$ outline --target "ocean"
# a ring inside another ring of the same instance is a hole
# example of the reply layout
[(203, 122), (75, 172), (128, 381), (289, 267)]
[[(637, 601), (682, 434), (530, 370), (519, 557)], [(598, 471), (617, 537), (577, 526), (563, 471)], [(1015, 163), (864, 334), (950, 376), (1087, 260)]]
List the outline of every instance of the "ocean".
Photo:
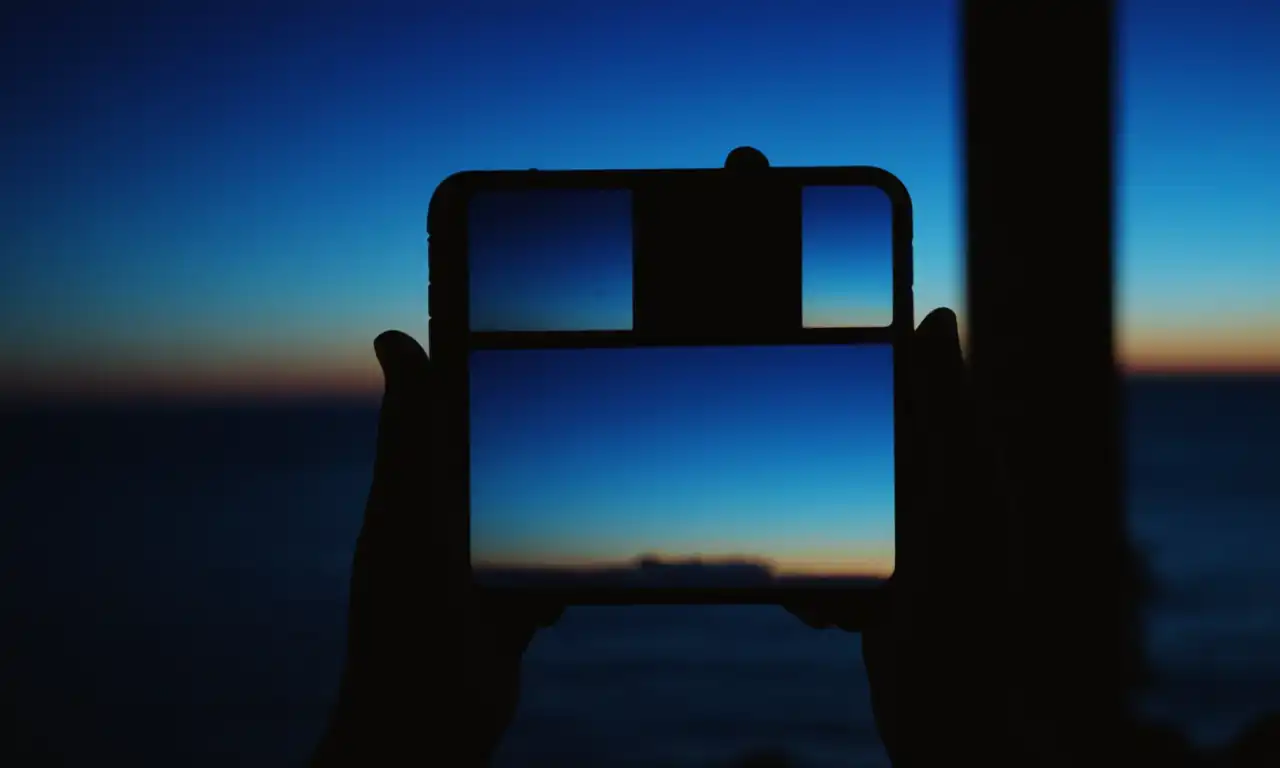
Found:
[[(244, 405), (207, 411), (171, 407), (46, 413), (38, 418), (7, 413), (0, 417), (0, 566), (4, 576), (0, 597), (0, 693), (8, 726), (0, 747), (2, 765), (271, 766), (298, 764), (317, 739), (332, 701), (342, 650), (347, 571), (368, 485), (377, 403), (305, 406)], [(857, 637), (810, 630), (776, 607), (573, 608), (528, 649), (522, 706), (498, 756), (498, 766), (722, 766), (747, 754), (786, 753), (794, 766), (885, 766), (871, 719)], [(1280, 381), (1143, 379), (1128, 383), (1129, 502), (1131, 529), (1153, 571), (1158, 593), (1148, 608), (1148, 649), (1156, 679), (1138, 704), (1153, 717), (1179, 725), (1204, 745), (1228, 740), (1246, 721), (1280, 705), (1280, 559), (1272, 555), (1280, 533)]]

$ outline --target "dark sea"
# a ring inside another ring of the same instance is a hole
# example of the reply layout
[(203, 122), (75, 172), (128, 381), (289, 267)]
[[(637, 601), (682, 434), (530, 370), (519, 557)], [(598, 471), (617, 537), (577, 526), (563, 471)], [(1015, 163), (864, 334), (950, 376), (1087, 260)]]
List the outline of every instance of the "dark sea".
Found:
[[(225, 407), (211, 412), (173, 407), (4, 415), (0, 425), (0, 632), (0, 695), (4, 705), (0, 765), (261, 766), (297, 765), (315, 742), (332, 701), (342, 649), (347, 572), (369, 479), (377, 409), (372, 404)], [(885, 766), (871, 720), (857, 637), (809, 630), (779, 609), (763, 607), (571, 609), (556, 627), (537, 636), (527, 655), (522, 708), (497, 760), (500, 766), (719, 766), (753, 752), (785, 751), (796, 766)], [(1149, 609), (1148, 646), (1157, 676), (1141, 707), (1208, 745), (1228, 739), (1248, 720), (1280, 703), (1280, 408), (1280, 380), (1141, 380), (1129, 383), (1130, 526), (1151, 564), (1159, 593)], [(562, 750), (574, 743), (574, 763)]]

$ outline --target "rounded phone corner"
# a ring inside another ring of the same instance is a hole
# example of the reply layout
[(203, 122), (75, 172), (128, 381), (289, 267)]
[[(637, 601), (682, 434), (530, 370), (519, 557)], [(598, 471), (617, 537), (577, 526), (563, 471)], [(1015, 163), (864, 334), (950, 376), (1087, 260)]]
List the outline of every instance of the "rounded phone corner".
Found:
[(869, 184), (876, 187), (885, 193), (895, 208), (911, 211), (913, 206), (910, 194), (906, 186), (896, 175), (889, 171), (878, 167), (871, 166), (867, 168)]
[(465, 210), (468, 199), (476, 187), (477, 177), (483, 172), (471, 170), (452, 173), (440, 182), (433, 191), (428, 205), (427, 220), (427, 234), (439, 233), (445, 221), (455, 216), (459, 210)]

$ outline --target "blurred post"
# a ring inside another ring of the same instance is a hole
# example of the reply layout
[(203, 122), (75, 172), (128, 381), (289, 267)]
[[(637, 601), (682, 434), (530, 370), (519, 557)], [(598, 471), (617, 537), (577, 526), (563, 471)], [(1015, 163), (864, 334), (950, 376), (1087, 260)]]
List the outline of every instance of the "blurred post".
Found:
[(963, 5), (964, 128), (967, 199), (967, 314), (973, 375), (997, 433), (1002, 436), (1018, 514), (1010, 534), (1014, 652), (1013, 680), (1021, 683), (1022, 713), (1048, 724), (1071, 747), (1106, 763), (1107, 743), (1123, 719), (1140, 652), (1135, 628), (1136, 590), (1130, 570), (1122, 505), (1120, 388), (1113, 348), (1114, 319), (1113, 256), (1115, 36), (1113, 3), (1100, 0), (993, 1), (970, 0)]

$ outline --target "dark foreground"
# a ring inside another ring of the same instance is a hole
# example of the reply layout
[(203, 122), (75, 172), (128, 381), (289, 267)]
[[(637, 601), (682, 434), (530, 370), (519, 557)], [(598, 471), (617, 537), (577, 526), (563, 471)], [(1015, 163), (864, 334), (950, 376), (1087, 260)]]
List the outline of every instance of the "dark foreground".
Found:
[[(375, 415), (368, 405), (330, 404), (311, 408), (238, 408), (214, 414), (182, 410), (100, 413), (89, 419), (58, 416), (47, 423), (75, 438), (76, 449), (56, 448), (7, 415), (0, 443), (9, 466), (0, 476), (0, 544), (5, 587), (0, 593), (0, 690), (9, 727), (0, 745), (0, 765), (260, 766), (290, 764), (304, 756), (323, 723), (338, 672), (348, 562), (366, 492)], [(706, 608), (575, 609), (535, 640), (528, 654), (523, 707), (499, 758), (503, 766), (710, 766), (752, 752), (780, 750), (798, 765), (878, 765), (883, 759), (871, 723), (856, 637), (811, 631), (777, 608), (721, 606)], [(1130, 384), (1130, 502), (1133, 532), (1153, 565), (1160, 592), (1151, 609), (1149, 647), (1160, 677), (1140, 705), (1152, 715), (1178, 723), (1201, 743), (1221, 742), (1263, 710), (1280, 708), (1280, 614), (1280, 563), (1271, 550), (1280, 532), (1280, 477), (1272, 467), (1280, 449), (1280, 384), (1273, 382), (1144, 382)], [(49, 500), (39, 508), (29, 502), (37, 489)]]

